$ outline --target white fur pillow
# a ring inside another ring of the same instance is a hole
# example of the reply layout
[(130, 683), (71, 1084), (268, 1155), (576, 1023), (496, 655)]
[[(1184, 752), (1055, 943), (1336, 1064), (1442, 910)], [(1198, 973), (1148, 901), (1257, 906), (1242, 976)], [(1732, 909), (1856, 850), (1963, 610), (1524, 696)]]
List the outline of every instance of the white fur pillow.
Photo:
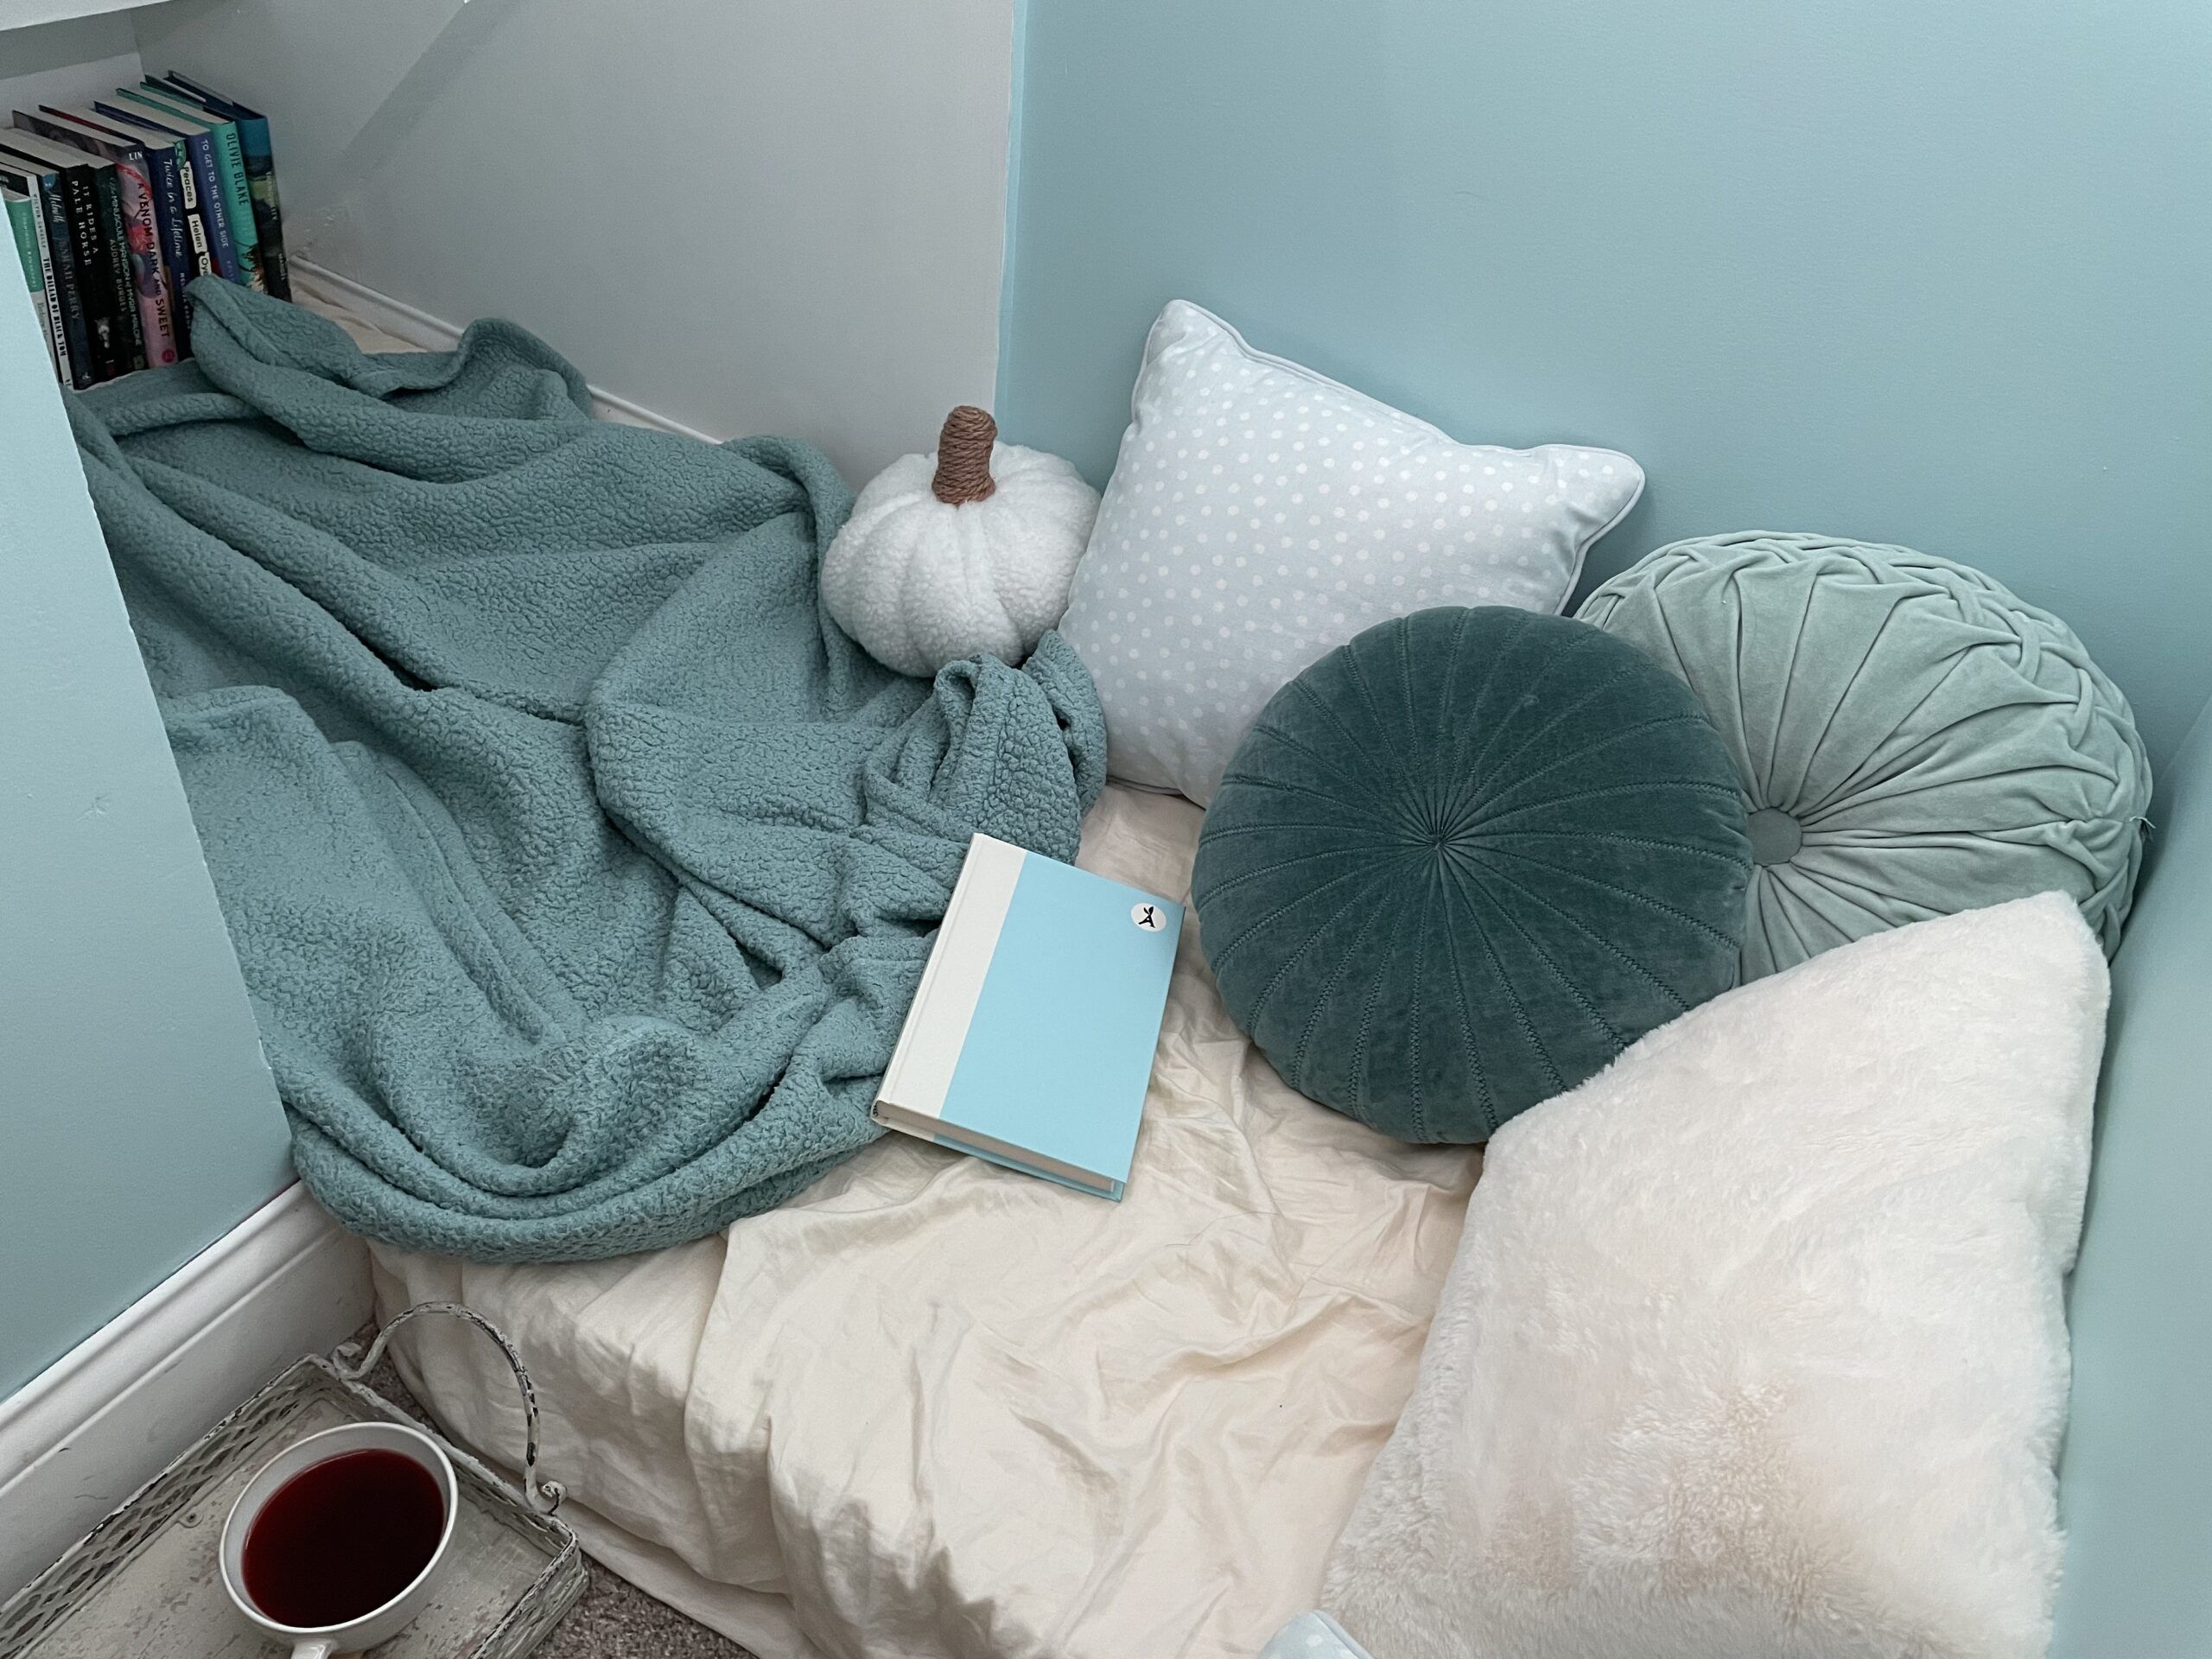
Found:
[(2052, 893), (1880, 933), (1724, 995), (1643, 1039), (1600, 1076), (1508, 1123), (1493, 1139), (1412, 1397), (1332, 1556), (1324, 1603), (1378, 1659), (2027, 1659), (2044, 1654), (2061, 1550), (2053, 1473), (2069, 1377), (2062, 1287), (2079, 1233), (2107, 992), (2104, 956), (2069, 900)]

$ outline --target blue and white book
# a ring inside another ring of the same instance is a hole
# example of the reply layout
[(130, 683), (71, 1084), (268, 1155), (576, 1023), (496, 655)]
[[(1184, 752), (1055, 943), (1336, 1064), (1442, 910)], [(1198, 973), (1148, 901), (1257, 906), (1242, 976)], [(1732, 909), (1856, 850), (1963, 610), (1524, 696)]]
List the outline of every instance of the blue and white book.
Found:
[(1119, 1200), (1128, 1178), (1184, 913), (1181, 905), (985, 836), (976, 835), (874, 1109), (880, 1124), (1084, 1191)]

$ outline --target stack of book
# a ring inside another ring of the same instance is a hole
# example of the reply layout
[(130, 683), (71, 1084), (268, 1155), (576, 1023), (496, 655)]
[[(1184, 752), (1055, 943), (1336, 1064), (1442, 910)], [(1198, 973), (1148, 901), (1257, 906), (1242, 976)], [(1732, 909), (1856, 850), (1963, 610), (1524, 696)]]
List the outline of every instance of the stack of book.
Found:
[(290, 297), (268, 121), (258, 113), (174, 73), (83, 104), (14, 111), (11, 127), (0, 128), (0, 189), (34, 306), (61, 383), (81, 389), (143, 367), (172, 363), (190, 354), (184, 285), (200, 276), (214, 276), (284, 298)]

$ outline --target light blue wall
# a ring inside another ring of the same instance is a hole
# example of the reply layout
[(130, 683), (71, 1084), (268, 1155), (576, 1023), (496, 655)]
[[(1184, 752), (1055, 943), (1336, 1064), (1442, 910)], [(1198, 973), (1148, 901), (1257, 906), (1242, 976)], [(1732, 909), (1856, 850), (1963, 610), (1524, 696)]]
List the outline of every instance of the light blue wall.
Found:
[(2205, 529), (2212, 491), (2212, 9), (2199, 0), (1856, 0), (1826, 5), (1761, 0), (1031, 0), (1024, 28), (998, 413), (1009, 438), (1065, 452), (1100, 481), (1109, 468), (1142, 334), (1162, 301), (1181, 294), (1223, 313), (1261, 346), (1300, 358), (1478, 442), (1598, 441), (1634, 452), (1652, 480), (1643, 505), (1593, 557), (1593, 579), (1673, 537), (1740, 528), (1809, 529), (1906, 543), (1983, 566), (2072, 621), (2133, 697), (2156, 755), (2168, 753), (2212, 687), (2212, 555)]
[(54, 378), (23, 296), (0, 304), (0, 1396), (3, 1396), (232, 1226), (289, 1179), (285, 1128), (233, 955), (91, 505)]
[(2212, 710), (2189, 734), (2171, 768), (2160, 837), (2114, 969), (2087, 1230), (2069, 1300), (2074, 1366), (2069, 1420), (2061, 1465), (2061, 1513), (2069, 1537), (2051, 1659), (2204, 1659), (2212, 1649), (2212, 1205), (2207, 1205), (2203, 1176), (2212, 1166), (2212, 1111), (2207, 1111), (2206, 1079), (2212, 1068)]

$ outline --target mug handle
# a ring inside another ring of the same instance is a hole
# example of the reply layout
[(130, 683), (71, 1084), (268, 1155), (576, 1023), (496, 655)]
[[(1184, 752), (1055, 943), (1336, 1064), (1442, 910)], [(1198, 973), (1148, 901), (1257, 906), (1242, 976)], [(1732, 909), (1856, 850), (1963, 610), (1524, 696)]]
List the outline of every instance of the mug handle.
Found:
[[(502, 1332), (475, 1311), (458, 1303), (431, 1301), (410, 1306), (385, 1324), (360, 1359), (347, 1363), (357, 1344), (347, 1343), (334, 1351), (337, 1374), (344, 1382), (359, 1382), (376, 1365), (396, 1330), (419, 1314), (435, 1313), (455, 1316), (473, 1324), (498, 1344), (512, 1368), (522, 1397), (525, 1418), (525, 1442), (523, 1465), (524, 1494), (533, 1510), (550, 1516), (558, 1510), (566, 1494), (559, 1481), (538, 1479), (539, 1421), (534, 1386), (516, 1349)], [(336, 1649), (317, 1649), (313, 1643), (296, 1649), (293, 1659), (322, 1659)]]
[(290, 1659), (331, 1659), (340, 1651), (337, 1641), (329, 1637), (302, 1638), (296, 1642), (291, 1652)]

